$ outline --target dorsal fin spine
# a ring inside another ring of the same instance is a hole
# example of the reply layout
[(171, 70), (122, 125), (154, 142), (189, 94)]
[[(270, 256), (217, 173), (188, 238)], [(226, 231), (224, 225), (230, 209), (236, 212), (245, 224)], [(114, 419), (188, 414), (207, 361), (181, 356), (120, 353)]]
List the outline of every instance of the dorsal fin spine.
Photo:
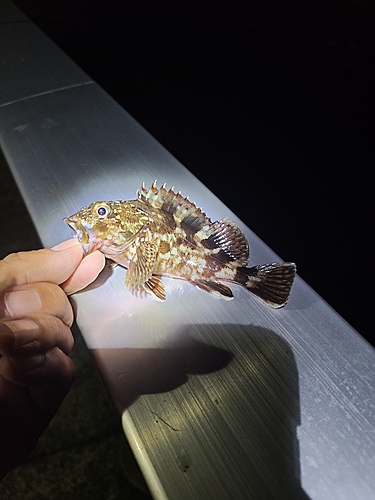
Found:
[(175, 222), (178, 226), (185, 225), (185, 229), (192, 234), (200, 230), (204, 225), (209, 227), (211, 221), (202, 210), (196, 207), (196, 204), (191, 202), (188, 198), (184, 198), (181, 194), (181, 192), (175, 193), (172, 187), (168, 192), (165, 188), (165, 184), (159, 189), (156, 188), (155, 182), (148, 191), (143, 185), (138, 198), (154, 207), (159, 209), (173, 216)]

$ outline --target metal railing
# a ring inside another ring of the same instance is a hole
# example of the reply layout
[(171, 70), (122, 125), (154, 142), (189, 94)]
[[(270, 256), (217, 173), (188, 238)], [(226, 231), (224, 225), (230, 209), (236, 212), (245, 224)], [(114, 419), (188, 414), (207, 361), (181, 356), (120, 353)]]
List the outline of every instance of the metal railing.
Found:
[[(375, 386), (375, 351), (305, 283), (297, 277), (287, 307), (277, 311), (270, 309), (241, 289), (235, 289), (235, 299), (230, 302), (218, 300), (184, 282), (165, 279), (168, 297), (165, 303), (153, 301), (151, 297), (133, 295), (124, 285), (125, 270), (118, 267), (100, 285), (75, 296), (78, 324), (100, 372), (122, 416), (124, 430), (154, 498), (203, 499), (252, 498), (369, 499), (375, 495), (374, 464), (375, 411), (373, 397)], [(51, 246), (69, 237), (70, 231), (61, 219), (95, 200), (133, 199), (142, 182), (149, 186), (156, 179), (180, 190), (216, 221), (227, 216), (237, 223), (250, 242), (251, 264), (275, 261), (278, 257), (221, 202), (33, 25), (17, 21), (3, 24), (0, 31), (1, 65), (0, 77), (0, 143), (44, 246)]]

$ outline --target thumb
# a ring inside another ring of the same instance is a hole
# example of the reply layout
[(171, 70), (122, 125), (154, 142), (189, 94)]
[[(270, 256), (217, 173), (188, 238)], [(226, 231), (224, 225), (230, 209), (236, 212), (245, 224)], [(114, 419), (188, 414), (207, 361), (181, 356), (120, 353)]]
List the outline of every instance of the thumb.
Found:
[(83, 258), (83, 251), (81, 246), (77, 239), (71, 239), (51, 249), (45, 249), (11, 254), (6, 257), (0, 263), (0, 297), (6, 289), (14, 286), (40, 282), (48, 282), (60, 284), (67, 280), (73, 273)]

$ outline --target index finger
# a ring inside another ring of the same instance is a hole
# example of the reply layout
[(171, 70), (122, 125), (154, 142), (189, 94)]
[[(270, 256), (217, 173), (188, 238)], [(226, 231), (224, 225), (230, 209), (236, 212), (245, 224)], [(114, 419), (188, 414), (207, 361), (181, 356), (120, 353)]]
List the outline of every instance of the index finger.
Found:
[(45, 249), (11, 254), (0, 262), (0, 295), (7, 289), (13, 286), (39, 282), (51, 282), (57, 284), (61, 284), (69, 278), (78, 266), (83, 257), (83, 251), (81, 246), (77, 239), (71, 239), (59, 245), (53, 249)]

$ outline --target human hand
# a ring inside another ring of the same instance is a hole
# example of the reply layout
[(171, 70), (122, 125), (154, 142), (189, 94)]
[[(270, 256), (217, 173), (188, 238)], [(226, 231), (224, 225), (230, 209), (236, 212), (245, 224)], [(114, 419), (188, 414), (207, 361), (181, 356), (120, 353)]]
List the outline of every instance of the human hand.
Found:
[(67, 393), (73, 380), (74, 366), (68, 355), (73, 346), (73, 339), (70, 329), (74, 318), (72, 308), (66, 296), (86, 287), (93, 281), (104, 267), (104, 256), (99, 252), (94, 252), (83, 259), (83, 251), (78, 241), (75, 239), (64, 242), (54, 248), (13, 254), (0, 261), (0, 478), (4, 476), (9, 470), (23, 461), (33, 450), (40, 436), (48, 425)]

